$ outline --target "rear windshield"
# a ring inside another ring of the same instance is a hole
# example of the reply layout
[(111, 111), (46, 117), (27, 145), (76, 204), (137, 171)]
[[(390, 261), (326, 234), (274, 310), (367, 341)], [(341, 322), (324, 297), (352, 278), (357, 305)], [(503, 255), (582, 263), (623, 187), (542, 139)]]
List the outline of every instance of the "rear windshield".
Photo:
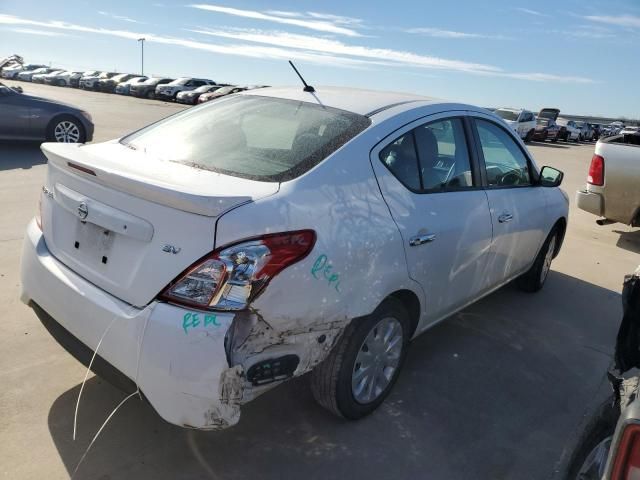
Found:
[(258, 96), (243, 95), (230, 97), (184, 111), (134, 133), (122, 139), (121, 143), (163, 160), (173, 161), (200, 168), (234, 176), (262, 181), (280, 182), (296, 178), (320, 162), (370, 125), (370, 119), (357, 114), (306, 102)]
[(517, 120), (519, 116), (519, 112), (515, 112), (507, 110), (500, 110), (500, 109), (495, 111), (495, 113), (503, 119), (509, 121), (515, 121)]

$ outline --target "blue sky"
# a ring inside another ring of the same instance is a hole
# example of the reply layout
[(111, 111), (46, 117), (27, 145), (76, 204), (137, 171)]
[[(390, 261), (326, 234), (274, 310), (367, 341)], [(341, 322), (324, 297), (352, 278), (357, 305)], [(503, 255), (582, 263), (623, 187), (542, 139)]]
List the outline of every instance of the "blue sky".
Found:
[(513, 106), (537, 110), (545, 106), (557, 106), (566, 113), (640, 117), (640, 97), (637, 86), (640, 75), (640, 62), (635, 61), (640, 43), (640, 4), (639, 0), (490, 1), (466, 0), (326, 1), (184, 0), (114, 0), (107, 2), (27, 0), (0, 0), (0, 57), (14, 52), (23, 55), (28, 62), (40, 62), (76, 70), (99, 69), (138, 72), (140, 67), (139, 37), (145, 37), (145, 73), (172, 76), (198, 76), (229, 83), (283, 85), (298, 81), (285, 61), (292, 58), (310, 83), (348, 86), (411, 92), (486, 106)]

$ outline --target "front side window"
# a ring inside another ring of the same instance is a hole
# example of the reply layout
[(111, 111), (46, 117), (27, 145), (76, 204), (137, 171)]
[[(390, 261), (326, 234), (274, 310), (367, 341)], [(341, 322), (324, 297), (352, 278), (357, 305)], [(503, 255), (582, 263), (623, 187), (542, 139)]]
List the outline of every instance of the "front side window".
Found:
[(531, 175), (528, 160), (511, 135), (493, 123), (485, 120), (476, 119), (475, 121), (485, 163), (488, 185), (493, 187), (502, 186), (522, 186), (531, 185)]
[(370, 119), (357, 114), (312, 103), (267, 97), (246, 95), (233, 97), (186, 110), (123, 138), (122, 143), (161, 160), (172, 161), (233, 176), (263, 181), (280, 182), (298, 177), (323, 160), (370, 125)]

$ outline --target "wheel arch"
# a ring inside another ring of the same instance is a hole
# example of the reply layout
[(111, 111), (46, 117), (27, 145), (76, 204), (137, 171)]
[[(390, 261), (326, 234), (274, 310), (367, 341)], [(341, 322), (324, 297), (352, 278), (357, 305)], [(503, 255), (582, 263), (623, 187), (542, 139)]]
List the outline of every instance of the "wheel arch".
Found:
[(554, 258), (558, 255), (562, 246), (565, 237), (567, 225), (567, 219), (564, 217), (560, 217), (554, 224), (552, 231), (554, 230), (558, 232), (558, 240), (555, 247)]
[(421, 307), (420, 300), (416, 293), (408, 289), (401, 289), (403, 290), (398, 290), (390, 294), (385, 300), (388, 298), (395, 298), (403, 304), (407, 311), (411, 323), (410, 326), (410, 339), (414, 335), (420, 320), (421, 312)]

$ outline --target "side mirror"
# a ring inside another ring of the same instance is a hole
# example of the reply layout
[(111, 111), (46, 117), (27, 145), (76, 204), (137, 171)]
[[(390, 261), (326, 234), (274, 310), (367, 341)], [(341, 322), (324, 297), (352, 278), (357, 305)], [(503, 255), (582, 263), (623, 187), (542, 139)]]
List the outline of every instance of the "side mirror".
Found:
[(557, 187), (561, 185), (564, 176), (563, 172), (556, 169), (548, 166), (544, 166), (540, 173), (539, 184), (544, 187)]
[(19, 93), (23, 93), (23, 88), (20, 86), (16, 86), (11, 88), (13, 89), (13, 90)]

